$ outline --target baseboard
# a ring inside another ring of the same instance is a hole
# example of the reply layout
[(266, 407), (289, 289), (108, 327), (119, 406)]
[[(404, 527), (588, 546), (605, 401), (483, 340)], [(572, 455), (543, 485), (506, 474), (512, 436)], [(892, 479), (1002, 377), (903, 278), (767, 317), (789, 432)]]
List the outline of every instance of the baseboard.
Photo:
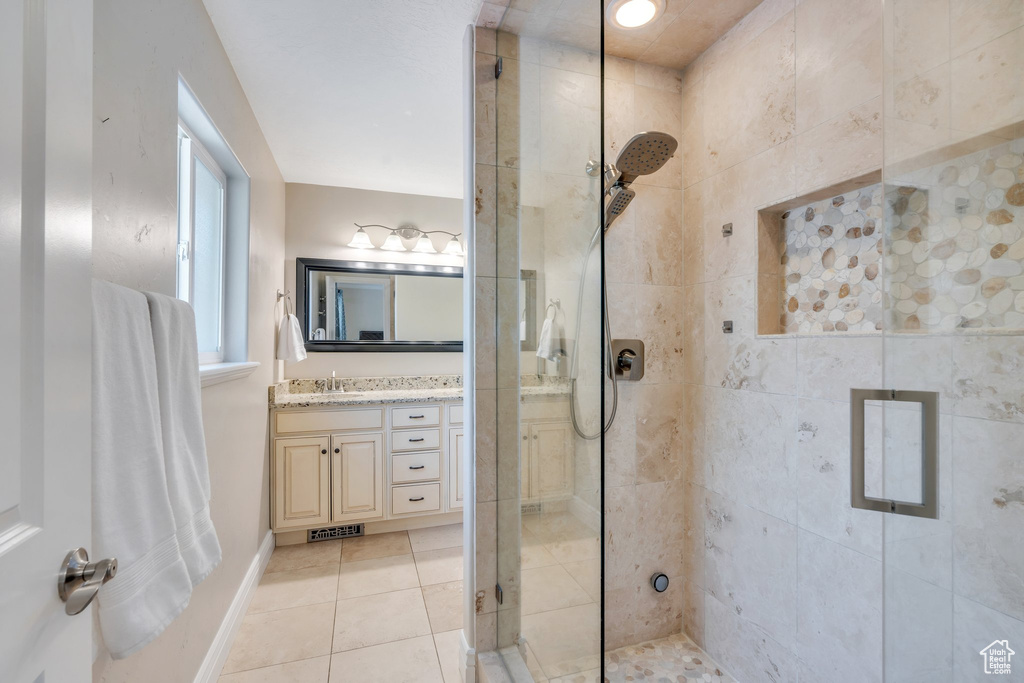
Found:
[(476, 672), (476, 655), (475, 648), (470, 647), (467, 640), (465, 630), (460, 630), (460, 658), (459, 663), (460, 673), (463, 683), (476, 683), (477, 679)]
[(195, 683), (216, 683), (230, 651), (231, 646), (275, 547), (274, 534), (268, 531), (260, 545), (257, 554), (253, 559), (209, 649), (200, 669), (195, 679)]
[(601, 526), (601, 516), (600, 511), (584, 501), (575, 495), (569, 502), (569, 511), (578, 519), (595, 531), (600, 532)]

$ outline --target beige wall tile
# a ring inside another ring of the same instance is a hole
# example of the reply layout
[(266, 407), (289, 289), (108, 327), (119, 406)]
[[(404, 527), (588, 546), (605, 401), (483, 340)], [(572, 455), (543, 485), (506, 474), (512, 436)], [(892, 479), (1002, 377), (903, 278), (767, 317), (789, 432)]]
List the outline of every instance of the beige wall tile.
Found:
[(950, 29), (950, 0), (896, 0), (890, 4), (891, 18), (888, 30), (891, 34), (891, 62), (888, 67), (892, 71), (889, 75), (893, 83), (898, 84), (922, 74), (948, 61), (950, 57), (949, 41)]
[(704, 387), (699, 384), (684, 384), (684, 409), (683, 424), (684, 438), (682, 464), (682, 478), (684, 482), (704, 487), (705, 479), (705, 402)]
[(948, 0), (951, 6), (949, 10), (950, 18), (952, 55), (957, 56), (976, 48), (1024, 25), (1024, 3), (1019, 0), (995, 0), (980, 3), (969, 0)]
[(497, 147), (496, 82), (493, 76), (494, 62), (494, 56), (477, 52), (475, 62), (475, 139), (476, 161), (479, 164), (495, 165), (497, 160)]
[(477, 389), (496, 389), (497, 382), (497, 279), (477, 276), (475, 292), (476, 297), (475, 328), (473, 343), (475, 348), (475, 380)]
[(703, 127), (704, 91), (704, 81), (700, 80), (684, 91), (682, 97), (680, 150), (676, 153), (681, 155), (683, 188), (688, 188), (704, 179), (707, 150), (705, 143)]
[(706, 186), (703, 182), (687, 187), (683, 192), (683, 280), (686, 285), (696, 284), (705, 281), (704, 244), (704, 190)]
[(635, 69), (635, 85), (658, 89), (676, 93), (680, 93), (682, 88), (682, 74), (677, 70), (642, 62), (636, 62)]
[(854, 108), (799, 135), (796, 139), (797, 156), (796, 160), (797, 194), (803, 194), (871, 171), (880, 167), (882, 159), (882, 133), (881, 96)]
[(1024, 115), (1024, 89), (1021, 85), (1020, 75), (1024, 70), (1024, 26), (957, 57), (952, 60), (951, 122), (954, 129), (965, 132), (986, 133), (1001, 126), (1018, 122)]
[(614, 162), (624, 145), (637, 131), (634, 121), (635, 117), (634, 86), (632, 82), (624, 82), (611, 79), (606, 77), (604, 85), (605, 108), (604, 129), (606, 162)]
[(473, 254), (477, 277), (492, 277), (496, 276), (497, 202), (496, 179), (498, 170), (492, 165), (477, 164), (475, 168), (475, 212)]
[(645, 384), (637, 387), (636, 396), (636, 478), (638, 484), (679, 480), (681, 476), (683, 448), (682, 414), (683, 410), (683, 386), (679, 384)]
[(796, 42), (796, 128), (798, 132), (807, 130), (855, 106), (880, 95), (882, 91), (882, 42), (881, 3), (871, 0), (803, 0), (796, 9), (796, 33), (799, 38)]
[(637, 330), (639, 337), (645, 341), (645, 361), (646, 367), (643, 382), (652, 383), (682, 382), (682, 325), (680, 313), (682, 309), (682, 287), (639, 285), (637, 289)]
[(644, 284), (680, 286), (682, 279), (682, 199), (680, 190), (650, 186), (638, 189), (634, 207), (636, 222), (635, 227), (637, 243), (638, 282)]
[(703, 114), (705, 146), (707, 150), (706, 171), (709, 175), (718, 173), (751, 156), (791, 138), (795, 128), (794, 95), (794, 14), (787, 14), (748, 43), (722, 55), (715, 63), (706, 64)]

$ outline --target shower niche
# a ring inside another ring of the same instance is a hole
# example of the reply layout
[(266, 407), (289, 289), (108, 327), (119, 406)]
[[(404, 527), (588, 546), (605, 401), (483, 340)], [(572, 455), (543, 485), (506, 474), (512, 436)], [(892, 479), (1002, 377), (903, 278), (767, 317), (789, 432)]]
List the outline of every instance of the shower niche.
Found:
[(994, 331), (1018, 333), (1024, 328), (1024, 137), (991, 145), (991, 139), (966, 142), (909, 172), (895, 173), (883, 183), (878, 172), (759, 210), (759, 275), (758, 302), (760, 335), (871, 334), (885, 329), (897, 333)]
[(875, 333), (882, 328), (883, 318), (882, 260), (883, 256), (884, 210), (880, 173), (872, 173), (849, 182), (833, 186), (762, 209), (758, 214), (758, 251), (759, 255), (758, 302), (759, 334)]

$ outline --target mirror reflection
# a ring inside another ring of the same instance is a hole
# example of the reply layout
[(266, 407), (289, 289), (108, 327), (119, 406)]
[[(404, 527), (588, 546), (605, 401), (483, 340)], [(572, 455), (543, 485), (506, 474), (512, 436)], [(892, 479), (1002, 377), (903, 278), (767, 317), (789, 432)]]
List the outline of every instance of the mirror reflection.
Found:
[(301, 293), (302, 322), (308, 350), (460, 350), (462, 337), (462, 268), (387, 263), (332, 261), (299, 258), (296, 264)]

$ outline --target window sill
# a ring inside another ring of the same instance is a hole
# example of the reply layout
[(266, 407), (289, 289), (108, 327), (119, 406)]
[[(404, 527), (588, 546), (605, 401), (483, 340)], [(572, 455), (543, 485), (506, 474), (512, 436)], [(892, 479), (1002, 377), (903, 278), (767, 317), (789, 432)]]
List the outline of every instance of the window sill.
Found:
[(199, 372), (202, 388), (225, 382), (243, 378), (249, 376), (259, 367), (260, 363), (256, 362), (225, 362), (200, 366)]

